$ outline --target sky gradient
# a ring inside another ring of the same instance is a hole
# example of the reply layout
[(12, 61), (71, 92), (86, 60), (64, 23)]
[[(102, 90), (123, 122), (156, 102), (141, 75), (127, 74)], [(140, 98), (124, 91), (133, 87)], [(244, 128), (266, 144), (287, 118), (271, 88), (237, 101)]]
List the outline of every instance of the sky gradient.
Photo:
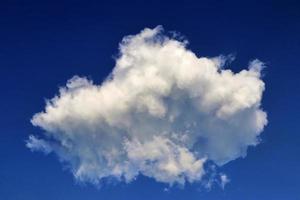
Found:
[[(248, 2), (188, 1), (184, 2), (168, 1), (150, 1), (146, 3), (138, 1), (108, 1), (92, 1), (88, 2), (78, 1), (1, 1), (0, 6), (1, 23), (0, 40), (1, 44), (0, 55), (1, 90), (2, 92), (0, 108), (2, 112), (0, 131), (0, 199), (12, 200), (59, 199), (173, 199), (204, 199), (211, 200), (224, 199), (233, 200), (270, 199), (274, 200), (289, 199), (300, 199), (299, 188), (300, 145), (299, 126), (299, 103), (300, 97), (299, 88), (300, 16), (299, 12), (300, 4), (295, 1), (272, 1)], [(62, 167), (54, 154), (46, 156), (42, 153), (33, 153), (26, 147), (25, 142), (30, 134), (39, 134), (42, 130), (32, 126), (30, 120), (34, 114), (44, 109), (45, 100), (53, 97), (57, 92), (59, 87), (65, 85), (66, 81), (75, 75), (88, 77), (99, 85), (112, 70), (115, 64), (115, 58), (118, 54), (118, 44), (124, 36), (138, 33), (146, 27), (153, 28), (161, 24), (166, 31), (178, 31), (189, 40), (188, 48), (198, 55), (207, 57), (232, 54), (237, 58), (229, 66), (235, 73), (246, 67), (249, 61), (257, 58), (264, 62), (267, 67), (263, 71), (263, 79), (266, 85), (262, 101), (263, 108), (268, 114), (268, 124), (261, 135), (261, 142), (258, 146), (249, 148), (246, 158), (234, 160), (222, 167), (222, 171), (228, 175), (231, 181), (223, 189), (215, 185), (209, 192), (197, 184), (186, 184), (184, 188), (171, 188), (165, 192), (166, 185), (142, 176), (130, 183), (116, 183), (106, 184), (99, 188), (89, 184), (77, 183), (70, 172)]]

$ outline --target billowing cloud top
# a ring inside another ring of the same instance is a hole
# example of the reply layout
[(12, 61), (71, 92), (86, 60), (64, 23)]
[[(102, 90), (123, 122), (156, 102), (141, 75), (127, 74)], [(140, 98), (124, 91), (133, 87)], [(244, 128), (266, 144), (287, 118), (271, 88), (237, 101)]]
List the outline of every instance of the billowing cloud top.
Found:
[(186, 42), (177, 40), (163, 35), (161, 26), (153, 29), (145, 29), (136, 35), (124, 37), (120, 45), (120, 55), (110, 76), (100, 86), (85, 78), (75, 76), (68, 81), (65, 87), (60, 88), (59, 94), (47, 102), (45, 111), (35, 114), (31, 121), (34, 126), (41, 127), (45, 132), (42, 138), (31, 135), (26, 143), (29, 149), (43, 151), (47, 153), (54, 152), (62, 162), (68, 165), (77, 180), (98, 184), (103, 178), (112, 177), (129, 182), (140, 174), (153, 178), (158, 181), (170, 184), (200, 181), (206, 173), (204, 165), (209, 161), (221, 166), (237, 158), (245, 156), (248, 147), (255, 145), (259, 142), (258, 137), (267, 123), (266, 113), (260, 109), (264, 84), (260, 76), (264, 64), (257, 60), (250, 62), (248, 69), (236, 73), (221, 68), (227, 58), (222, 56), (213, 58), (199, 57), (186, 48)]

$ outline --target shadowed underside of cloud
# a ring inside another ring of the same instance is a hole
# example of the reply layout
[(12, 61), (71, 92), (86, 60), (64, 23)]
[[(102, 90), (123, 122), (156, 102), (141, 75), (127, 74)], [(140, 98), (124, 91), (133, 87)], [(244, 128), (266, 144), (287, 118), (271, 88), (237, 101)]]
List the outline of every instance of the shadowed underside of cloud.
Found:
[[(123, 181), (129, 182), (140, 174), (168, 184), (182, 184), (189, 182), (201, 181), (207, 173), (204, 166), (208, 161), (221, 166), (232, 160), (245, 156), (248, 147), (258, 145), (258, 137), (267, 123), (267, 115), (261, 108), (261, 100), (264, 89), (264, 83), (261, 79), (261, 71), (264, 64), (257, 60), (249, 63), (248, 69), (235, 73), (222, 67), (227, 58), (223, 56), (212, 58), (198, 57), (191, 51), (186, 48), (186, 41), (181, 41), (165, 36), (161, 27), (150, 29), (146, 28), (136, 35), (125, 37), (120, 44), (120, 55), (110, 76), (100, 85), (95, 84), (87, 78), (75, 76), (68, 81), (65, 87), (61, 87), (57, 96), (47, 102), (44, 111), (34, 115), (31, 121), (34, 126), (40, 127), (45, 131), (43, 137), (30, 136), (27, 142), (27, 147), (34, 150), (57, 154), (60, 160), (68, 166), (77, 180), (97, 184), (106, 177), (113, 177)], [(223, 174), (220, 178), (223, 183), (228, 182), (227, 176)]]

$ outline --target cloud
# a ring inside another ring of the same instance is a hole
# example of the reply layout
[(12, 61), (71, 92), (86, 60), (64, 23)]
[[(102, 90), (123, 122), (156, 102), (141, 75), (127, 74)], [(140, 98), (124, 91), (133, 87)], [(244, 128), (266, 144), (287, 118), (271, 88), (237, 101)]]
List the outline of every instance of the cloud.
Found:
[[(204, 166), (210, 162), (220, 166), (238, 158), (246, 156), (247, 148), (259, 144), (259, 136), (267, 122), (267, 115), (261, 108), (262, 94), (265, 88), (264, 83), (261, 79), (261, 71), (264, 66), (258, 59), (250, 62), (248, 68), (237, 73), (222, 68), (227, 58), (223, 56), (211, 58), (197, 56), (190, 50), (186, 48), (187, 42), (163, 35), (163, 30), (160, 26), (153, 29), (146, 28), (136, 35), (126, 36), (119, 45), (120, 55), (116, 60), (116, 64), (110, 76), (101, 84), (96, 84), (84, 77), (75, 76), (68, 81), (65, 87), (61, 87), (57, 96), (46, 102), (45, 110), (34, 115), (31, 121), (33, 125), (44, 129), (44, 134), (38, 137), (31, 135), (26, 146), (35, 151), (51, 152), (57, 154), (60, 161), (67, 165), (77, 180), (98, 184), (104, 179), (113, 177), (121, 181), (131, 182), (140, 174), (171, 185), (200, 181), (207, 173)], [(225, 175), (223, 180), (224, 186), (228, 179)]]
[(230, 179), (226, 176), (228, 175), (222, 174), (221, 173), (220, 178), (221, 182), (220, 183), (222, 188), (224, 189), (226, 185), (226, 184), (230, 182)]

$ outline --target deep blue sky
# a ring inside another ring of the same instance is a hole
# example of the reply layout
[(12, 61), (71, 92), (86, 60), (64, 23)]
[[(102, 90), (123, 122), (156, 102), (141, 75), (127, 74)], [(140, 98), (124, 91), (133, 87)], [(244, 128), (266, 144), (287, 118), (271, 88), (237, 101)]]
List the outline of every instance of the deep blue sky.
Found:
[[(221, 2), (217, 1), (144, 1), (52, 1), (2, 1), (0, 3), (0, 22), (1, 26), (0, 37), (0, 89), (1, 93), (0, 104), (0, 200), (53, 200), (136, 199), (175, 200), (179, 199), (228, 200), (283, 200), (300, 200), (300, 130), (299, 126), (300, 108), (300, 80), (300, 2), (294, 1)], [(266, 85), (263, 101), (263, 107), (268, 113), (269, 123), (262, 135), (262, 143), (255, 148), (250, 148), (246, 159), (238, 159), (226, 165), (221, 169), (232, 179), (223, 192), (218, 186), (209, 191), (202, 191), (198, 185), (188, 185), (183, 189), (174, 188), (167, 192), (162, 191), (165, 186), (147, 178), (141, 177), (129, 184), (120, 183), (115, 185), (107, 185), (98, 190), (93, 186), (76, 184), (71, 174), (62, 168), (55, 156), (45, 156), (41, 153), (33, 153), (25, 147), (25, 141), (29, 134), (41, 131), (30, 124), (30, 117), (44, 108), (44, 98), (50, 98), (56, 93), (58, 88), (74, 75), (88, 76), (98, 83), (109, 74), (114, 65), (114, 57), (118, 52), (118, 44), (122, 37), (129, 34), (135, 34), (145, 27), (154, 27), (162, 24), (167, 31), (175, 30), (181, 32), (190, 42), (189, 48), (201, 56), (213, 56), (234, 53), (237, 59), (232, 63), (232, 70), (237, 71), (246, 66), (249, 60), (259, 58), (267, 64), (264, 74)]]

